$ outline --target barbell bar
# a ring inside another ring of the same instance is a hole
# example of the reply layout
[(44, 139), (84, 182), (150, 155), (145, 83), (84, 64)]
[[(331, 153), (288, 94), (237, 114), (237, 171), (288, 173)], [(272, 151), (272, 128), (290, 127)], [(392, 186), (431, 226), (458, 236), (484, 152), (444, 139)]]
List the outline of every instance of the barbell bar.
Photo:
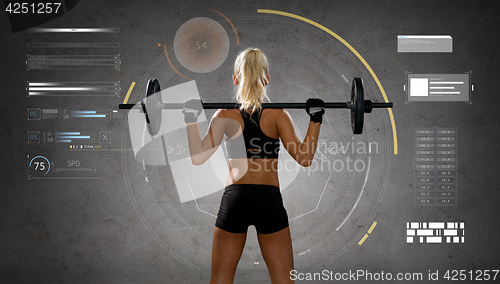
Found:
[[(393, 108), (393, 102), (384, 103), (374, 102), (370, 100), (364, 100), (364, 92), (363, 81), (360, 77), (355, 77), (352, 82), (351, 97), (351, 101), (347, 102), (325, 102), (325, 108), (339, 108), (351, 110), (351, 127), (354, 134), (361, 134), (363, 129), (364, 119), (364, 113), (371, 113), (373, 108)], [(119, 104), (119, 109), (127, 109), (140, 108), (144, 112), (146, 119), (148, 131), (153, 136), (157, 134), (161, 126), (162, 114), (162, 109), (182, 109), (185, 103), (161, 103), (161, 96), (151, 96), (156, 93), (161, 91), (160, 85), (158, 79), (149, 79), (146, 91), (146, 102), (143, 101), (139, 104)], [(263, 103), (262, 108), (287, 109), (306, 109), (306, 103)], [(208, 103), (202, 102), (203, 109), (234, 109), (239, 108), (240, 104), (236, 103)]]

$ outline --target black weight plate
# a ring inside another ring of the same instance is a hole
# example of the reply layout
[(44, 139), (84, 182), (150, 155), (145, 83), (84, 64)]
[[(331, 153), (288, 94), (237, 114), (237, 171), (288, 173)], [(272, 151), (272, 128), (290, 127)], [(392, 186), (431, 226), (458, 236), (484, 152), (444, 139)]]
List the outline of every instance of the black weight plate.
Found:
[(364, 109), (365, 111), (364, 102), (364, 91), (362, 78), (356, 77), (352, 80), (351, 101), (351, 123), (353, 134), (361, 134), (363, 129), (364, 115)]
[(143, 104), (143, 110), (146, 116), (147, 128), (150, 135), (154, 136), (158, 133), (161, 126), (162, 116), (162, 110), (163, 110), (160, 93), (161, 89), (159, 81), (156, 79), (150, 79), (147, 84), (146, 91), (146, 95), (145, 104)]

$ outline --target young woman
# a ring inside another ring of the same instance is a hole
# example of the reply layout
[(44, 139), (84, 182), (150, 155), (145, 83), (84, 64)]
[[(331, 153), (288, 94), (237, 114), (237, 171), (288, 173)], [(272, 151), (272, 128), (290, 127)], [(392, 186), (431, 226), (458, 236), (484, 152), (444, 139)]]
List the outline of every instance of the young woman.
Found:
[(306, 167), (311, 165), (316, 149), (325, 103), (319, 99), (309, 99), (306, 103), (306, 110), (311, 118), (304, 141), (300, 141), (294, 129), (291, 117), (286, 110), (265, 108), (266, 90), (270, 78), (268, 61), (261, 49), (249, 48), (242, 52), (235, 60), (233, 82), (238, 88), (236, 98), (240, 105), (239, 109), (218, 109), (212, 118), (207, 135), (201, 139), (196, 121), (202, 109), (202, 100), (190, 100), (185, 103), (183, 111), (187, 125), (189, 148), (193, 164), (197, 165), (202, 164), (213, 154), (225, 138), (228, 157), (229, 173), (215, 226), (212, 255), (211, 283), (232, 283), (238, 263), (245, 245), (248, 225), (255, 225), (261, 251), (269, 272), (272, 283), (294, 283), (290, 278), (290, 272), (293, 268), (293, 253), (287, 214), (283, 204), (279, 188), (278, 171), (278, 154), (281, 140), (284, 147), (299, 164)]

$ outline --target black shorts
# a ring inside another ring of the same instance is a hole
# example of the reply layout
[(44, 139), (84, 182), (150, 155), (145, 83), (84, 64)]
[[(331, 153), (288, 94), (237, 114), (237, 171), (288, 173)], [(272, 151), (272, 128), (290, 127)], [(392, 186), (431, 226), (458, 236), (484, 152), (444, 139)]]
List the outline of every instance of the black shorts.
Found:
[(215, 226), (225, 231), (233, 233), (242, 233), (247, 232), (248, 226), (254, 225), (258, 233), (267, 234), (277, 232), (289, 226), (287, 213), (283, 205), (282, 197), (279, 188), (271, 185), (251, 184), (233, 184), (226, 187), (223, 194)]

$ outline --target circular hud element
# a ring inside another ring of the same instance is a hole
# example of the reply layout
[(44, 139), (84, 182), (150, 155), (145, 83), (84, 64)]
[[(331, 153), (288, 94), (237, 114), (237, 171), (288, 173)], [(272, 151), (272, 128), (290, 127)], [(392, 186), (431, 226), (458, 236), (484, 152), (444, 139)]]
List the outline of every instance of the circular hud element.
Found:
[(180, 64), (190, 71), (197, 73), (208, 73), (218, 68), (226, 60), (229, 50), (229, 39), (227, 34), (223, 27), (215, 20), (203, 17), (198, 17), (187, 21), (180, 27), (175, 36), (174, 41), (174, 52)]

